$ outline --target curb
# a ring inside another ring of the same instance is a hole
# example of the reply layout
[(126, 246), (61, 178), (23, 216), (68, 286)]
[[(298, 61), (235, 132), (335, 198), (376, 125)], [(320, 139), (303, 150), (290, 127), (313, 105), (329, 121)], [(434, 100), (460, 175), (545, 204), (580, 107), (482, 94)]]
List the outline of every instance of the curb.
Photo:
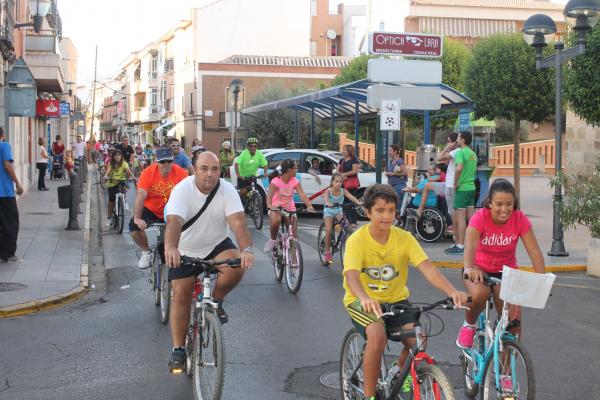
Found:
[(91, 210), (91, 179), (88, 173), (86, 204), (85, 206), (83, 250), (80, 271), (80, 285), (65, 293), (45, 298), (38, 301), (32, 301), (8, 306), (0, 307), (0, 319), (21, 316), (51, 309), (64, 305), (80, 298), (88, 292), (89, 282), (89, 254)]
[[(586, 271), (588, 266), (584, 265), (574, 264), (576, 265), (550, 265), (545, 267), (545, 272), (550, 273), (562, 273), (573, 272)], [(454, 261), (432, 261), (432, 264), (437, 267), (449, 269), (463, 269), (463, 263)], [(533, 272), (534, 270), (532, 266), (520, 266), (519, 269), (524, 271)]]

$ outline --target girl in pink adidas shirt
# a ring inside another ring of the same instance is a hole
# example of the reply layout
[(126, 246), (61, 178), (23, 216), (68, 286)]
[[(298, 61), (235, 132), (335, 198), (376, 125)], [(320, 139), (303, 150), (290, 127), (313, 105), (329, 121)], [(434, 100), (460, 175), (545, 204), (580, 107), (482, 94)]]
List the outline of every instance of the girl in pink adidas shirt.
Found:
[[(491, 288), (481, 283), (485, 275), (501, 279), (503, 265), (517, 269), (516, 249), (520, 237), (536, 272), (544, 274), (545, 266), (544, 259), (533, 231), (531, 223), (526, 215), (518, 209), (518, 201), (513, 185), (505, 179), (496, 179), (490, 187), (488, 197), (481, 209), (470, 219), (466, 234), (464, 257), (464, 274), (470, 278), (464, 280), (468, 295), (472, 297), (472, 302), (466, 312), (465, 321), (459, 332), (456, 344), (462, 348), (472, 348), (477, 318), (484, 308)], [(494, 302), (497, 310), (502, 310), (502, 302), (499, 298), (500, 285), (494, 286)], [(509, 314), (510, 319), (520, 320), (521, 316), (520, 306), (511, 306)], [(512, 329), (513, 334), (520, 334), (520, 326)]]

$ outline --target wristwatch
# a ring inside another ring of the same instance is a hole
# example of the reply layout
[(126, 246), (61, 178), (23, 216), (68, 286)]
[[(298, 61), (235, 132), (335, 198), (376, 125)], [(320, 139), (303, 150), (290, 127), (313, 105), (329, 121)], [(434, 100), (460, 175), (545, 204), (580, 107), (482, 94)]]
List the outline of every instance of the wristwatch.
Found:
[(251, 246), (249, 246), (245, 248), (241, 251), (244, 252), (246, 252), (251, 254), (255, 254), (255, 248)]

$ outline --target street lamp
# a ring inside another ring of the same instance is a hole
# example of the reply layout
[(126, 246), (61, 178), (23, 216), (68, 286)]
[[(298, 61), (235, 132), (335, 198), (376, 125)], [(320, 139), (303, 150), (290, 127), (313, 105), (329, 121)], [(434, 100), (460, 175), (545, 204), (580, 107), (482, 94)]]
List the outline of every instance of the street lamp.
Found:
[[(531, 16), (525, 23), (522, 31), (525, 41), (535, 49), (536, 57), (536, 69), (555, 67), (556, 94), (555, 99), (555, 174), (557, 178), (562, 168), (562, 65), (577, 56), (585, 53), (586, 35), (598, 22), (600, 15), (600, 0), (570, 0), (565, 7), (563, 14), (566, 22), (577, 34), (578, 38), (576, 46), (565, 49), (563, 42), (558, 41), (554, 43), (555, 54), (543, 58), (543, 49), (552, 39), (557, 30), (554, 21), (546, 15), (538, 14)], [(560, 219), (559, 212), (562, 201), (562, 186), (558, 183), (555, 187), (553, 207), (553, 240), (548, 256), (569, 256), (564, 244), (563, 229)]]
[(33, 22), (23, 23), (19, 23), (14, 25), (15, 28), (32, 27), (36, 33), (40, 32), (43, 22), (43, 20), (49, 11), (51, 7), (51, 0), (28, 0), (27, 2), (31, 15), (33, 19)]
[(239, 79), (233, 79), (230, 84), (230, 90), (232, 94), (233, 92), (234, 98), (234, 103), (233, 116), (231, 119), (232, 122), (231, 127), (231, 133), (232, 137), (233, 149), (234, 154), (236, 154), (237, 147), (236, 142), (237, 125), (238, 121), (237, 122), (238, 102), (239, 94), (243, 89), (243, 82)]

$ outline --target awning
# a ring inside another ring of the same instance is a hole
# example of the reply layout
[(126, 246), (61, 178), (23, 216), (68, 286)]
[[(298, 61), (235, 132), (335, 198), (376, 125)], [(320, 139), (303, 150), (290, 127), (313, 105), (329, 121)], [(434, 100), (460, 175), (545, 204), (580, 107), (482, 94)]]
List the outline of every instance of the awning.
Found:
[[(243, 113), (252, 113), (276, 110), (286, 108), (299, 111), (310, 112), (314, 109), (315, 115), (322, 118), (331, 118), (333, 111), (335, 118), (354, 116), (357, 105), (359, 114), (374, 114), (378, 111), (367, 106), (367, 88), (374, 83), (365, 79), (297, 96), (244, 108)], [(439, 87), (441, 91), (441, 110), (454, 110), (474, 107), (473, 101), (465, 95), (445, 84), (428, 85), (424, 84), (395, 84), (385, 83), (391, 86), (428, 87)], [(424, 111), (402, 110), (402, 112), (422, 115)]]

